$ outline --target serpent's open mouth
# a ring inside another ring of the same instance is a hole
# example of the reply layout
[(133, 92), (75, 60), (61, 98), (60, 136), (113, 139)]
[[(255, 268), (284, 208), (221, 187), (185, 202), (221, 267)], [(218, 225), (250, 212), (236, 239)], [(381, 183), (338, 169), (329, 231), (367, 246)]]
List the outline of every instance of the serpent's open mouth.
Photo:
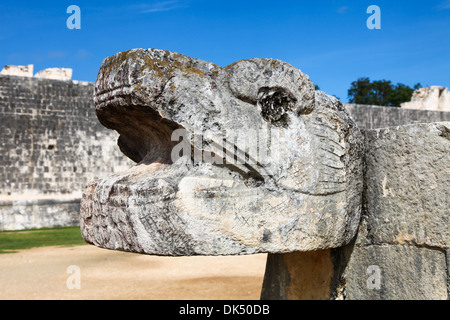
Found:
[(98, 118), (101, 119), (102, 124), (109, 128), (114, 128), (120, 134), (118, 145), (123, 153), (132, 160), (137, 163), (143, 162), (147, 164), (154, 162), (169, 164), (172, 163), (171, 156), (171, 151), (177, 142), (171, 140), (173, 132), (178, 129), (182, 129), (182, 126), (172, 121), (163, 118), (155, 111), (144, 106), (134, 105), (128, 105), (125, 107), (114, 105), (108, 105), (107, 107), (97, 111)]

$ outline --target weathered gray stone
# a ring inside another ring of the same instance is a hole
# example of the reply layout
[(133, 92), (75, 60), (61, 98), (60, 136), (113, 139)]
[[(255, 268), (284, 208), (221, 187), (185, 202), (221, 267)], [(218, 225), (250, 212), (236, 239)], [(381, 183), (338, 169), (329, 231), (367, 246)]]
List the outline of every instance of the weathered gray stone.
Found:
[(379, 246), (375, 245), (366, 247), (355, 247), (343, 277), (345, 281), (345, 299), (352, 300), (444, 300), (448, 299), (446, 280), (446, 260), (444, 251), (411, 246), (395, 245), (389, 245)]
[(358, 237), (358, 244), (410, 244), (450, 249), (450, 198), (449, 194), (450, 178), (450, 121), (441, 123), (412, 125), (365, 131), (365, 155), (366, 161), (365, 184), (365, 208)]
[(430, 123), (450, 121), (450, 112), (426, 110), (421, 110), (409, 109), (390, 107), (370, 105), (354, 104), (344, 104), (344, 106), (360, 129), (362, 130), (384, 128), (405, 125), (409, 125), (417, 123)]
[(299, 70), (279, 60), (257, 59), (239, 61), (225, 68), (206, 62), (168, 51), (135, 49), (104, 59), (96, 83), (95, 99), (96, 111), (101, 124), (120, 132), (119, 145), (123, 153), (139, 164), (128, 171), (107, 177), (88, 186), (84, 194), (81, 211), (82, 234), (86, 240), (100, 247), (160, 255), (220, 255), (306, 251), (337, 247), (349, 242), (355, 234), (360, 218), (362, 184), (362, 135), (338, 100), (314, 89), (313, 83)]

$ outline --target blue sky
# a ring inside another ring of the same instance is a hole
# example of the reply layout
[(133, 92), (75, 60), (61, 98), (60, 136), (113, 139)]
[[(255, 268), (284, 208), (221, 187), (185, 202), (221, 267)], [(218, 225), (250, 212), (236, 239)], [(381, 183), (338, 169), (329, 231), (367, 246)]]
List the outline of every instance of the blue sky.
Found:
[[(225, 66), (238, 60), (257, 57), (283, 60), (302, 70), (324, 91), (347, 101), (347, 92), (352, 81), (364, 76), (374, 80), (386, 79), (396, 83), (400, 82), (412, 86), (419, 81), (423, 85), (439, 85), (450, 87), (450, 0), (422, 1), (407, 0), (387, 1), (382, 0), (360, 1), (318, 1), (214, 0), (90, 1), (73, 0), (69, 1), (2, 1), (0, 5), (0, 66), (11, 64), (20, 65), (35, 64), (35, 72), (52, 67), (73, 67), (73, 80), (95, 81), (100, 64), (105, 57), (133, 48), (158, 48), (174, 51)], [(366, 13), (367, 7), (374, 4), (381, 8), (381, 30), (369, 30), (365, 24), (370, 15)], [(81, 30), (69, 30), (65, 24), (70, 15), (65, 11), (69, 5), (78, 5), (81, 10)]]

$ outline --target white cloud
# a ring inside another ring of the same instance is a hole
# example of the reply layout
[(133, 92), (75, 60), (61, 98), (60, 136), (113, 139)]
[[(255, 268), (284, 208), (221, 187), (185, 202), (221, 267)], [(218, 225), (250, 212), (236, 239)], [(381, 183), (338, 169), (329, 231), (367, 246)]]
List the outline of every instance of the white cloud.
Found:
[(167, 11), (173, 10), (185, 7), (187, 6), (185, 2), (184, 1), (176, 0), (169, 0), (165, 1), (162, 1), (151, 4), (144, 4), (140, 6), (140, 13), (153, 13)]

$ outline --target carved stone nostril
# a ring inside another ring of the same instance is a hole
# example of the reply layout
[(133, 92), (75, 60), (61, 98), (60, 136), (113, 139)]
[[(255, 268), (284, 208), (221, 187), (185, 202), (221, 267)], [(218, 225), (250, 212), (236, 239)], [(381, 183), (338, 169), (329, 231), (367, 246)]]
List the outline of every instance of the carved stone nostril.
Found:
[(261, 114), (264, 119), (269, 122), (277, 126), (286, 126), (288, 122), (288, 117), (287, 112), (295, 109), (296, 104), (296, 100), (286, 89), (280, 88), (261, 88), (258, 97), (259, 99), (257, 104), (261, 109)]

